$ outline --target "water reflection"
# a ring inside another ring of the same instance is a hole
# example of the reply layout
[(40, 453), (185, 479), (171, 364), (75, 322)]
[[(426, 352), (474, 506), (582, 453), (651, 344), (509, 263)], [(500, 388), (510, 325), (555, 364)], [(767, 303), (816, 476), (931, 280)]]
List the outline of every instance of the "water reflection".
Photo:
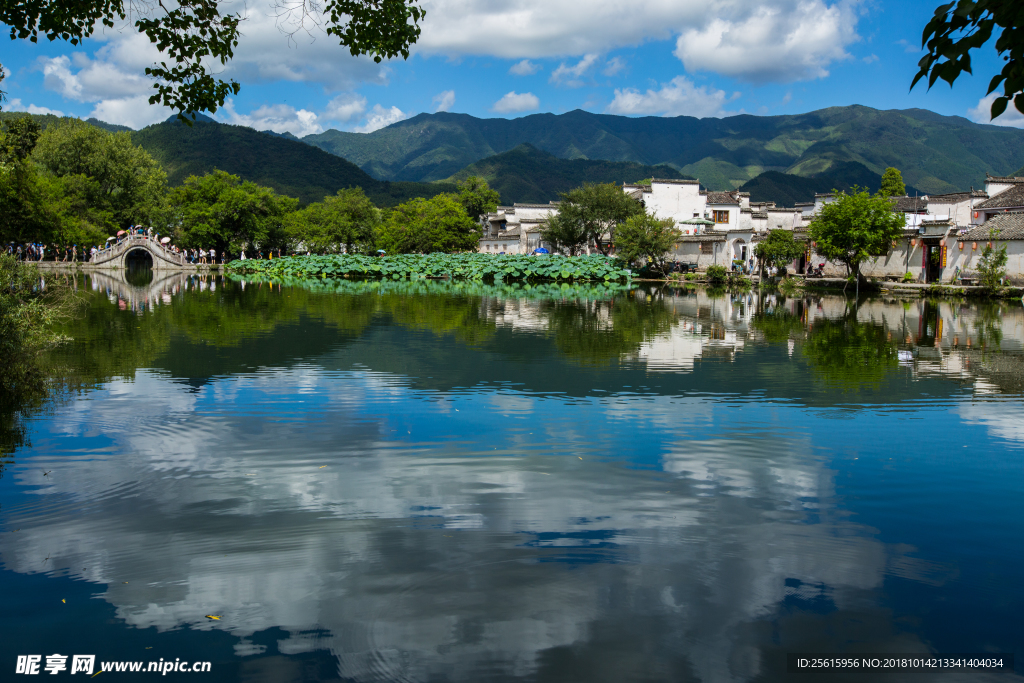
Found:
[[(1006, 444), (1023, 445), (1018, 401), (994, 400), (1010, 391), (1024, 331), (1019, 306), (988, 310), (926, 302), (861, 302), (662, 291), (516, 290), (423, 283), (343, 283), (344, 292), (179, 275), (143, 286), (94, 277), (84, 286), (92, 304), (69, 330), (78, 340), (62, 354), (93, 387), (51, 419), (36, 419), (32, 444), (4, 480), (1, 535), (0, 562), (16, 577), (67, 577), (89, 585), (116, 616), (111, 627), (93, 614), (54, 617), (49, 639), (77, 648), (83, 623), (107, 630), (106, 657), (132, 659), (125, 634), (152, 629), (152, 643), (184, 632), (196, 648), (215, 633), (231, 636), (229, 650), (214, 657), (223, 680), (483, 681), (782, 680), (785, 651), (915, 651), (1012, 647), (1023, 631), (978, 597), (971, 558), (984, 557), (987, 584), (1011, 610), (1024, 604), (1013, 577), (1021, 552), (1004, 544), (1022, 530), (1019, 516), (987, 515), (988, 507), (1012, 506), (1021, 483)], [(962, 489), (973, 500), (970, 549), (950, 548), (965, 530), (956, 496), (917, 463), (893, 463), (892, 453), (935, 453), (928, 437), (942, 430), (945, 450), (985, 443), (1002, 478), (993, 482), (981, 459), (954, 462)], [(964, 635), (928, 610), (969, 602), (991, 623)], [(301, 664), (319, 652), (331, 660), (326, 670)], [(24, 583), (20, 589), (50, 601), (46, 586)], [(918, 431), (909, 433), (904, 412), (912, 408)]]

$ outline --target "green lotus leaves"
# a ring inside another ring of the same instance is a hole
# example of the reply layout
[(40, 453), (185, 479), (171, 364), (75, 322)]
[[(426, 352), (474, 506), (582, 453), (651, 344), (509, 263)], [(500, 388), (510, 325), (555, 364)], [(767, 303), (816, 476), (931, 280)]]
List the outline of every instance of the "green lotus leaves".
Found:
[(279, 259), (234, 261), (227, 265), (228, 271), (241, 275), (258, 275), (274, 278), (301, 279), (315, 277), (326, 279), (384, 279), (393, 280), (441, 278), (453, 280), (516, 282), (631, 282), (632, 272), (613, 259), (599, 255), (568, 257), (563, 256), (495, 255), (472, 253), (451, 254), (437, 253), (428, 255), (408, 254), (376, 257), (372, 256), (339, 254), (334, 255), (285, 257)]

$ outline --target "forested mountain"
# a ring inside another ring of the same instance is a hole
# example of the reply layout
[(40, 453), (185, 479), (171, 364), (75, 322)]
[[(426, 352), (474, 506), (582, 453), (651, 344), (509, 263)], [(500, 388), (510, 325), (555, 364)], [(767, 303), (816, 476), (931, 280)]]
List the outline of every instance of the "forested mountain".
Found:
[(580, 159), (561, 159), (525, 143), (507, 152), (486, 158), (468, 166), (449, 178), (453, 182), (472, 176), (482, 177), (491, 188), (500, 192), (502, 204), (523, 203), (545, 203), (559, 198), (559, 193), (568, 191), (585, 183), (631, 183), (648, 177), (671, 178), (685, 178), (678, 171), (668, 166), (648, 166), (634, 162), (616, 162)]
[[(813, 201), (815, 193), (827, 193), (834, 190), (849, 191), (855, 186), (876, 192), (881, 184), (881, 176), (858, 162), (836, 163), (826, 171), (807, 177), (775, 171), (767, 171), (742, 185), (739, 190), (750, 192), (750, 200), (756, 202), (773, 201), (780, 207), (791, 207), (797, 202), (806, 202)], [(907, 195), (926, 194), (908, 184)]]
[(305, 141), (349, 160), (379, 179), (431, 181), (447, 178), (469, 164), (528, 143), (561, 159), (596, 159), (670, 165), (713, 189), (734, 189), (765, 171), (774, 170), (808, 178), (842, 162), (858, 162), (879, 176), (889, 165), (900, 169), (906, 182), (930, 194), (982, 186), (986, 172), (1005, 175), (1024, 165), (1024, 130), (973, 123), (962, 117), (943, 116), (921, 109), (879, 111), (862, 105), (824, 109), (804, 114), (771, 117), (743, 115), (714, 119), (647, 117), (635, 118), (594, 114), (578, 110), (559, 115), (539, 114), (513, 119), (480, 119), (468, 115), (448, 113), (422, 114), (368, 134), (331, 131), (305, 137)]
[(191, 127), (172, 119), (162, 123), (153, 125), (132, 134), (132, 139), (152, 155), (166, 171), (170, 185), (181, 184), (188, 175), (200, 175), (218, 169), (275, 189), (278, 193), (299, 198), (303, 204), (321, 200), (343, 188), (362, 187), (369, 198), (379, 206), (393, 206), (412, 197), (429, 197), (445, 191), (456, 191), (451, 185), (378, 181), (344, 159), (327, 153), (313, 146), (284, 137), (262, 133), (246, 127), (228, 125), (209, 121), (195, 121)]

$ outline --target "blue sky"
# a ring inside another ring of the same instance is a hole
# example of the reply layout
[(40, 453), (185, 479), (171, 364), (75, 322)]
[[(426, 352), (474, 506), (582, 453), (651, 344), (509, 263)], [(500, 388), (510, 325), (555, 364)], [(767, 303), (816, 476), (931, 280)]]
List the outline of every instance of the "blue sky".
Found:
[[(452, 111), (482, 117), (513, 117), (542, 112), (560, 113), (579, 108), (600, 114), (719, 117), (740, 113), (767, 115), (799, 113), (830, 106), (861, 104), (882, 109), (918, 107), (988, 123), (985, 92), (989, 78), (1002, 67), (994, 49), (988, 46), (974, 59), (976, 77), (964, 76), (953, 89), (941, 83), (929, 92), (921, 84), (911, 93), (908, 85), (916, 72), (921, 32), (939, 0), (766, 0), (721, 0), (712, 4), (696, 0), (649, 0), (639, 4), (605, 0), (421, 0), (428, 13), (412, 57), (379, 64), (353, 56), (309, 23), (290, 40), (285, 32), (296, 27), (279, 10), (282, 0), (258, 0), (222, 6), (245, 14), (241, 44), (222, 74), (240, 81), (243, 90), (215, 115), (220, 121), (303, 135), (333, 128), (365, 133), (421, 112)], [(8, 110), (52, 111), (140, 128), (165, 118), (172, 112), (146, 104), (152, 87), (142, 71), (158, 57), (154, 48), (129, 27), (101, 32), (78, 48), (62, 43), (10, 41), (0, 58), (7, 71)], [(995, 123), (1024, 127), (1024, 118), (1012, 109)]]

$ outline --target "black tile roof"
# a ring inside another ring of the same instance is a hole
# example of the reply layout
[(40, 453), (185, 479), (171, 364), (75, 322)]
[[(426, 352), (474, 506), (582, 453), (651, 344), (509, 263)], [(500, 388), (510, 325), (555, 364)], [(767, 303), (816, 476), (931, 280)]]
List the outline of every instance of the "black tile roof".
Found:
[(1008, 189), (1003, 191), (989, 199), (976, 205), (974, 209), (1006, 208), (1017, 207), (1024, 207), (1024, 183), (1019, 183)]
[(730, 192), (714, 192), (710, 191), (706, 193), (707, 200), (707, 204), (739, 204), (739, 199)]
[(891, 197), (890, 199), (893, 203), (894, 207), (894, 211), (911, 212), (923, 212), (927, 210), (927, 200), (922, 197), (912, 197), (907, 196), (903, 197)]
[(960, 237), (961, 240), (972, 241), (989, 240), (993, 231), (999, 231), (996, 240), (1024, 239), (1024, 212), (1008, 212), (995, 215), (983, 224), (970, 230), (964, 235)]
[(928, 196), (928, 201), (938, 203), (957, 203), (968, 200), (972, 198), (981, 199), (988, 199), (988, 193), (980, 190), (973, 190), (971, 191), (931, 195)]

